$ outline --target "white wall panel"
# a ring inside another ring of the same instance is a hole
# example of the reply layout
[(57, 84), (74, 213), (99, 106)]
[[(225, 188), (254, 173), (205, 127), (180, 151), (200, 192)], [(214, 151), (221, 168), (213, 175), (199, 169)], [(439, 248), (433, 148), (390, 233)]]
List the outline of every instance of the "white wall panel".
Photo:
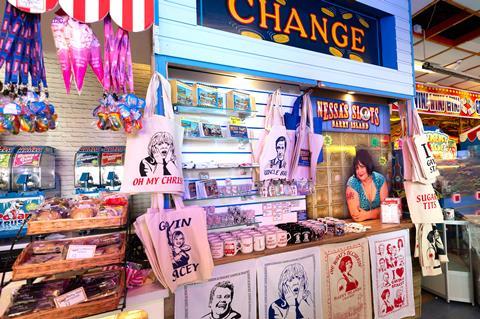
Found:
[(391, 69), (335, 57), (275, 43), (247, 38), (242, 36), (196, 25), (196, 0), (159, 0), (159, 24), (154, 33), (156, 42), (155, 51), (159, 54), (193, 60), (261, 71), (265, 72), (329, 82), (404, 95), (413, 95), (413, 84), (409, 14), (408, 9), (408, 0), (363, 0), (359, 1), (391, 14), (395, 16), (396, 20), (398, 70)]

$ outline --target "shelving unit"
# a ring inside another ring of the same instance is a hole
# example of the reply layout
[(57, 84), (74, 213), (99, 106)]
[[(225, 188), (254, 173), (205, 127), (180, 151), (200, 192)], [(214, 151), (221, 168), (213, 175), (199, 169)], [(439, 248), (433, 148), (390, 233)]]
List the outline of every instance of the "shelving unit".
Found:
[(174, 105), (174, 111), (179, 114), (205, 114), (217, 116), (234, 116), (243, 119), (257, 115), (257, 111), (251, 110), (239, 110), (222, 108), (218, 108), (203, 106), (196, 106)]

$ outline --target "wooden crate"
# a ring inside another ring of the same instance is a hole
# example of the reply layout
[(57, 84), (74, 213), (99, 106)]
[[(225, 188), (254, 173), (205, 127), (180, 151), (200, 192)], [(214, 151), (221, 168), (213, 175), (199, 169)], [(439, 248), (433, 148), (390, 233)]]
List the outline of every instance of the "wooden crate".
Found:
[(125, 286), (125, 275), (122, 270), (120, 284), (115, 294), (107, 297), (94, 300), (63, 308), (56, 308), (14, 317), (2, 316), (2, 319), (48, 319), (52, 318), (65, 319), (78, 319), (98, 314), (116, 310), (124, 294)]
[[(120, 250), (116, 253), (110, 254), (106, 254), (86, 259), (77, 259), (46, 262), (39, 264), (24, 264), (28, 258), (32, 253), (32, 249), (33, 243), (30, 243), (17, 258), (12, 268), (12, 280), (18, 280), (41, 277), (71, 271), (86, 269), (90, 269), (103, 266), (118, 264), (124, 261), (125, 257), (126, 242), (125, 237), (125, 233), (122, 233)], [(98, 236), (91, 236), (73, 239), (57, 240), (60, 241), (66, 241), (75, 244), (75, 242), (80, 242), (85, 239), (103, 236), (105, 235)]]
[(54, 233), (61, 231), (63, 232), (68, 231), (82, 230), (104, 228), (112, 228), (124, 226), (127, 222), (128, 208), (127, 206), (123, 207), (121, 216), (107, 217), (97, 217), (78, 219), (62, 219), (43, 221), (35, 221), (29, 220), (27, 228), (27, 235), (32, 235)]

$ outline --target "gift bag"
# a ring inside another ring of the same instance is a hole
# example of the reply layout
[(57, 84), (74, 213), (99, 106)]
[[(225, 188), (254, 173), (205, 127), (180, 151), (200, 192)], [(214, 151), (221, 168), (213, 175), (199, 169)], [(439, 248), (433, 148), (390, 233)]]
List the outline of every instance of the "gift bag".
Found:
[(306, 93), (303, 98), (303, 103), (301, 111), (302, 115), (300, 125), (296, 131), (295, 142), (290, 173), (290, 179), (294, 179), (299, 180), (303, 179), (308, 180), (312, 180), (314, 185), (316, 180), (316, 171), (317, 161), (323, 145), (323, 135), (315, 134), (314, 127), (314, 123), (313, 114), (310, 96), (310, 93)]
[[(126, 151), (124, 169), (124, 177), (121, 188), (121, 192), (132, 193), (151, 192), (174, 193), (184, 193), (181, 153), (184, 130), (182, 126), (174, 120), (173, 108), (171, 102), (171, 92), (169, 82), (158, 73), (154, 73), (152, 77), (147, 91), (145, 112), (143, 122), (143, 128), (135, 135), (127, 135)], [(165, 116), (153, 114), (157, 103), (157, 91), (160, 84), (162, 88), (163, 104), (165, 112)]]
[(408, 205), (411, 217), (413, 223), (442, 223), (444, 219), (443, 217), (442, 210), (434, 189), (432, 185), (409, 181), (405, 181), (404, 184)]
[(290, 163), (292, 143), (288, 137), (284, 121), (281, 103), (281, 92), (278, 90), (271, 95), (268, 115), (265, 121), (265, 128), (264, 135), (260, 140), (258, 147), (257, 156), (260, 168), (260, 181), (270, 180), (287, 179), (290, 167)]
[(163, 194), (156, 194), (152, 196), (152, 208), (148, 210), (144, 217), (155, 249), (156, 257), (160, 267), (166, 285), (173, 293), (179, 285), (207, 280), (211, 277), (214, 265), (207, 237), (206, 211), (201, 207), (197, 206), (184, 206), (182, 201), (179, 195), (172, 195), (177, 208), (165, 210), (163, 208)]
[[(286, 129), (287, 129), (287, 133), (292, 141), (294, 142), (297, 129), (300, 125), (301, 119), (300, 109), (303, 102), (304, 94), (303, 96), (298, 97), (294, 103), (293, 108), (291, 113), (285, 113), (284, 117)], [(323, 120), (319, 117), (313, 117), (314, 129), (314, 134), (322, 135), (322, 126)], [(323, 151), (321, 151), (317, 159), (317, 163), (323, 163)], [(312, 110), (313, 112), (313, 105)]]

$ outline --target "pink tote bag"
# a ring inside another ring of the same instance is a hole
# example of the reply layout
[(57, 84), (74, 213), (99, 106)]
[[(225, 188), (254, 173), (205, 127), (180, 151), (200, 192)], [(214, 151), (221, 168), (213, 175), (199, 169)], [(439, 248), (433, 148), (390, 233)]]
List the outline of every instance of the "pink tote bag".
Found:
[(204, 281), (210, 279), (214, 266), (208, 241), (207, 235), (206, 212), (202, 207), (196, 206), (184, 206), (180, 196), (178, 195), (173, 195), (176, 207), (175, 209), (163, 209), (163, 194), (154, 194), (152, 197), (152, 208), (148, 210), (144, 217), (154, 246), (157, 259), (159, 265), (166, 285), (173, 293), (179, 285)]
[(314, 134), (314, 128), (313, 113), (310, 96), (310, 92), (304, 95), (301, 113), (301, 120), (300, 125), (296, 132), (295, 144), (292, 158), (292, 162), (290, 175), (290, 179), (294, 179), (298, 180), (302, 179), (311, 180), (315, 184), (316, 178), (316, 166), (319, 155), (323, 146), (323, 136), (318, 134)]
[[(124, 177), (121, 188), (121, 192), (130, 193), (157, 192), (182, 194), (184, 190), (181, 151), (183, 140), (184, 129), (175, 119), (171, 99), (171, 88), (169, 83), (163, 76), (156, 72), (152, 77), (147, 92), (145, 113), (143, 121), (143, 129), (136, 134), (127, 136), (126, 151), (124, 169)], [(157, 103), (157, 91), (161, 84), (165, 116), (154, 114)]]

